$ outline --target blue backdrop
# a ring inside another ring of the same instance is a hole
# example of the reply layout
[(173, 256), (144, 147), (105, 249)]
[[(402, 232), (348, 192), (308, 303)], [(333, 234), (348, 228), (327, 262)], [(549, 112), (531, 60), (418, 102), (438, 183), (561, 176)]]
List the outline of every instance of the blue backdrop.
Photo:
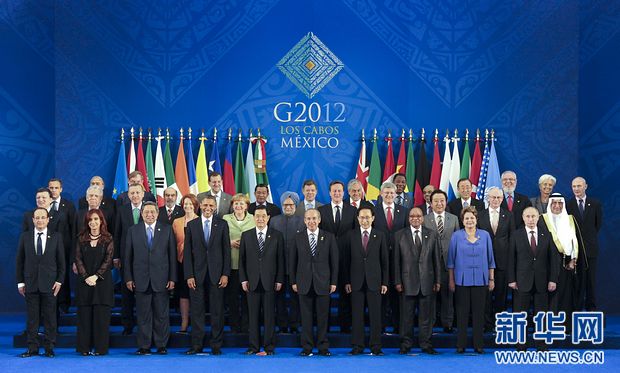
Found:
[[(578, 174), (588, 178), (588, 194), (603, 199), (605, 214), (599, 275), (601, 307), (608, 311), (620, 312), (620, 299), (612, 285), (620, 280), (614, 264), (620, 259), (614, 243), (619, 241), (617, 207), (620, 197), (617, 187), (620, 111), (619, 53), (620, 3), (616, 1), (429, 1), (313, 0), (213, 1), (60, 1), (10, 0), (0, 3), (0, 161), (2, 165), (0, 188), (4, 203), (0, 208), (0, 292), (5, 298), (0, 311), (22, 310), (23, 304), (15, 290), (13, 262), (22, 213), (34, 205), (34, 191), (54, 175), (63, 179), (65, 196), (75, 200), (83, 194), (92, 174), (104, 176), (109, 194), (113, 184), (119, 129), (133, 126), (171, 128), (175, 155), (179, 127), (212, 131), (260, 129), (267, 137), (268, 173), (275, 197), (286, 190), (298, 190), (303, 178), (314, 177), (320, 186), (319, 199), (326, 200), (329, 179), (352, 179), (359, 152), (359, 131), (377, 128), (381, 136), (404, 129), (432, 130), (492, 128), (497, 132), (500, 169), (514, 169), (518, 175), (518, 191), (535, 196), (538, 177), (545, 172), (558, 177), (557, 191), (570, 193), (570, 180)], [(290, 103), (291, 121), (285, 119)]]

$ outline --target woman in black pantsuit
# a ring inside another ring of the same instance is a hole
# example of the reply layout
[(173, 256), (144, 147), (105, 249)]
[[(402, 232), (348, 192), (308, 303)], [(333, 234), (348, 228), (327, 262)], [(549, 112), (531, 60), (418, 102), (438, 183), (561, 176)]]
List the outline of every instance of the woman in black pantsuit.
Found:
[(114, 300), (111, 270), (113, 261), (114, 247), (112, 237), (108, 231), (106, 222), (103, 214), (98, 208), (87, 212), (85, 216), (84, 228), (78, 237), (78, 244), (76, 248), (75, 261), (78, 272), (78, 279), (76, 293), (76, 303), (78, 307), (77, 350), (83, 356), (89, 356), (94, 346), (94, 355), (106, 355), (109, 347), (109, 337), (110, 315)]

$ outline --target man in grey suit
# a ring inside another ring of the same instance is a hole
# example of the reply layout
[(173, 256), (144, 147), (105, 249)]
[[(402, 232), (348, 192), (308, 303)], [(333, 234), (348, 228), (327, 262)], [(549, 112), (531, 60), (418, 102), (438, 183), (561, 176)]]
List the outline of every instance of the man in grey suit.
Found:
[(314, 180), (308, 179), (303, 182), (302, 189), (302, 193), (304, 196), (304, 200), (300, 202), (296, 207), (295, 215), (304, 217), (305, 211), (311, 208), (317, 208), (323, 205), (323, 204), (317, 201), (316, 202), (317, 186)]
[(400, 329), (401, 337), (400, 354), (408, 354), (413, 344), (412, 338), (413, 318), (415, 311), (415, 303), (418, 303), (419, 344), (423, 352), (434, 355), (439, 353), (432, 347), (430, 340), (432, 333), (432, 329), (435, 295), (440, 289), (441, 276), (440, 251), (436, 232), (422, 225), (424, 218), (422, 208), (414, 207), (409, 213), (409, 226), (397, 232), (395, 238), (394, 256), (395, 288), (401, 295), (401, 311)]
[(222, 191), (222, 175), (216, 172), (212, 172), (209, 177), (209, 181), (210, 191), (197, 194), (197, 200), (202, 201), (206, 195), (211, 195), (215, 197), (216, 205), (216, 209), (214, 215), (219, 218), (221, 218), (232, 211), (231, 204), (231, 200), (232, 196)]
[(430, 196), (433, 212), (427, 215), (423, 223), (425, 227), (437, 232), (439, 243), (441, 262), (441, 280), (440, 295), (439, 299), (440, 303), (440, 315), (441, 323), (446, 333), (453, 333), (454, 310), (453, 293), (449, 291), (448, 284), (448, 278), (447, 261), (449, 244), (453, 233), (459, 230), (459, 219), (454, 215), (446, 212), (447, 193), (437, 188)]
[(138, 327), (137, 341), (139, 348), (135, 354), (142, 355), (149, 355), (152, 340), (157, 348), (157, 353), (162, 355), (167, 354), (166, 346), (168, 341), (170, 328), (169, 323), (169, 308), (168, 291), (174, 289), (177, 268), (176, 259), (176, 242), (171, 226), (157, 221), (159, 210), (157, 204), (149, 201), (143, 203), (141, 214), (145, 224), (136, 224), (130, 227), (127, 233), (123, 267), (125, 275), (126, 288), (135, 293), (136, 303), (136, 315)]

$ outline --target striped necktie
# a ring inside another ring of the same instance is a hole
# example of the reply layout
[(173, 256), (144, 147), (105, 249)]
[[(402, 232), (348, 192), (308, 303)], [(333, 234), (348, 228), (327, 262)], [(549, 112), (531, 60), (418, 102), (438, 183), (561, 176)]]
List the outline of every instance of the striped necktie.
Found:
[(440, 236), (443, 236), (444, 228), (444, 224), (443, 219), (441, 215), (438, 215), (437, 218), (438, 218), (437, 225), (437, 230)]
[(258, 240), (259, 256), (261, 256), (262, 258), (264, 251), (264, 243), (263, 232), (259, 232), (258, 235)]
[(310, 233), (310, 243), (311, 255), (314, 257), (316, 253), (317, 241), (314, 233)]

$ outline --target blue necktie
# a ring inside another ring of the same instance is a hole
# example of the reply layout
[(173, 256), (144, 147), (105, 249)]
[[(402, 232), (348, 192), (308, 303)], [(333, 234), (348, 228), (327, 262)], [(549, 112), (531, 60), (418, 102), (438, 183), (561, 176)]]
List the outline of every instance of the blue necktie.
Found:
[(208, 246), (210, 234), (210, 225), (209, 220), (205, 220), (204, 227), (204, 236), (205, 242)]
[(41, 237), (43, 233), (39, 231), (37, 239), (36, 253), (39, 257), (40, 256), (43, 254), (43, 248), (42, 239)]
[(260, 232), (258, 234), (259, 256), (262, 257), (264, 252), (264, 241), (263, 234), (264, 233)]
[(152, 245), (153, 231), (152, 227), (148, 226), (147, 229), (147, 242), (149, 250), (152, 248)]
[(581, 216), (583, 217), (585, 209), (584, 207), (584, 203), (583, 199), (579, 199), (579, 211)]
[(310, 233), (310, 241), (311, 255), (314, 257), (316, 253), (316, 249), (317, 243), (314, 233)]

